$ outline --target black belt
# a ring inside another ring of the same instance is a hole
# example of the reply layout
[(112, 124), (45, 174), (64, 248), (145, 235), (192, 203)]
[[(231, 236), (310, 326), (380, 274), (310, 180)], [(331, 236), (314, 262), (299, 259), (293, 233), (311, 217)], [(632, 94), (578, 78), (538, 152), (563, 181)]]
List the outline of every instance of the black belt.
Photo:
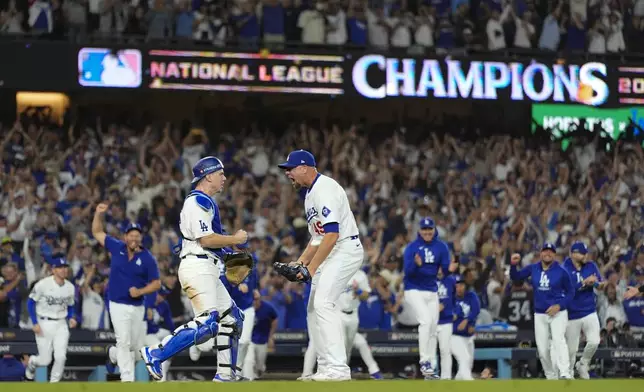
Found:
[(206, 255), (195, 255), (189, 254), (191, 255), (188, 255), (181, 257), (181, 261), (182, 260), (186, 258), (191, 256), (194, 257), (201, 259), (208, 259), (210, 258)]
[(65, 319), (63, 318), (55, 318), (43, 317), (39, 316), (38, 318), (42, 320), (57, 321)]
[(345, 311), (343, 310), (342, 312), (348, 315), (350, 315), (354, 313), (354, 311)]

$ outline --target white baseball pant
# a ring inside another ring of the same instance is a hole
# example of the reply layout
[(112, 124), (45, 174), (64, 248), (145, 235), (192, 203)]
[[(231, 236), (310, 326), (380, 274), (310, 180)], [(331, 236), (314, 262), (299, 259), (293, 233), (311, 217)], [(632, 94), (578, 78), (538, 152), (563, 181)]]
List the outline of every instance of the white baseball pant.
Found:
[[(448, 380), (452, 378), (452, 355), (451, 340), (453, 329), (453, 323), (447, 323), (437, 325), (437, 338), (438, 348), (440, 352), (440, 378), (444, 380)], [(436, 356), (433, 363), (438, 363)]]
[(580, 335), (582, 330), (586, 338), (586, 343), (580, 361), (583, 365), (588, 366), (598, 347), (600, 342), (600, 327), (598, 313), (594, 312), (580, 319), (568, 320), (566, 330), (566, 340), (568, 348), (570, 360), (570, 375), (574, 374), (574, 367), (576, 360), (576, 356), (579, 346)]
[[(379, 367), (373, 356), (372, 352), (366, 339), (362, 334), (356, 332), (353, 342), (352, 347), (358, 350), (362, 359), (366, 366), (370, 375), (380, 371)], [(316, 362), (316, 350), (310, 338), (309, 340), (309, 344), (305, 352), (302, 378), (312, 377)], [(348, 357), (348, 360), (350, 359), (350, 353)], [(318, 370), (320, 367), (318, 363)]]
[(242, 376), (250, 380), (253, 380), (260, 377), (266, 370), (266, 361), (268, 350), (268, 344), (259, 344), (251, 343), (242, 367)]
[(239, 341), (239, 345), (237, 361), (237, 367), (243, 369), (244, 364), (247, 353), (251, 344), (252, 331), (254, 327), (255, 321), (255, 308), (252, 306), (248, 308), (243, 310), (245, 317), (243, 323), (242, 332)]
[(543, 314), (535, 313), (535, 339), (540, 359), (545, 375), (548, 380), (555, 380), (559, 378), (570, 378), (570, 365), (569, 352), (567, 346), (565, 334), (568, 317), (567, 310), (559, 311), (554, 317)]
[[(208, 312), (217, 311), (221, 315), (232, 306), (233, 302), (228, 292), (223, 284), (220, 280), (220, 271), (218, 266), (210, 259), (202, 259), (195, 256), (187, 256), (180, 264), (178, 271), (178, 277), (182, 288), (190, 300), (196, 318)], [(231, 364), (231, 354), (230, 350), (217, 350), (217, 364)], [(231, 378), (231, 373), (232, 369), (230, 367), (218, 366), (216, 374), (221, 376), (225, 379)], [(218, 346), (225, 346), (229, 344), (229, 337), (224, 335), (219, 335), (216, 337)], [(221, 320), (220, 324), (233, 324), (237, 321), (230, 315), (227, 315)], [(207, 342), (204, 344), (211, 344), (211, 342)]]
[(416, 290), (406, 290), (404, 293), (406, 299), (416, 315), (418, 324), (420, 364), (428, 362), (432, 364), (432, 368), (436, 366), (432, 361), (436, 359), (437, 339), (436, 339), (439, 317), (439, 298), (436, 292)]
[(361, 357), (367, 368), (370, 375), (380, 371), (379, 367), (373, 356), (373, 355), (366, 339), (363, 335), (358, 333), (359, 319), (357, 311), (355, 311), (351, 314), (347, 314), (341, 311), (340, 315), (342, 322), (345, 335), (345, 348), (347, 355), (347, 363), (349, 365), (352, 351), (355, 347), (359, 352)]
[(62, 378), (66, 361), (66, 355), (70, 333), (66, 319), (54, 320), (50, 320), (39, 318), (39, 324), (43, 334), (35, 336), (38, 350), (38, 355), (30, 357), (29, 361), (30, 365), (41, 367), (48, 367), (52, 361), (52, 353), (54, 362), (51, 370), (50, 379), (50, 383), (59, 382)]
[(458, 370), (454, 380), (473, 380), (472, 373), (474, 358), (474, 337), (466, 337), (458, 335), (452, 335), (451, 340), (452, 347), (451, 351), (456, 360), (458, 365)]
[(145, 312), (144, 306), (137, 306), (117, 303), (110, 301), (110, 316), (114, 329), (116, 340), (117, 358), (116, 362), (120, 371), (120, 377), (122, 382), (131, 382), (135, 381), (135, 360), (139, 354), (138, 351), (143, 344), (146, 328), (144, 320)]
[(310, 334), (310, 338), (317, 349), (318, 363), (318, 371), (329, 372), (338, 377), (350, 376), (350, 369), (348, 365), (344, 341), (344, 333), (342, 324), (336, 308), (336, 303), (340, 295), (347, 286), (349, 281), (361, 266), (364, 256), (364, 249), (358, 240), (347, 240), (337, 243), (327, 258), (318, 269), (312, 280), (311, 292), (307, 309), (307, 321)]

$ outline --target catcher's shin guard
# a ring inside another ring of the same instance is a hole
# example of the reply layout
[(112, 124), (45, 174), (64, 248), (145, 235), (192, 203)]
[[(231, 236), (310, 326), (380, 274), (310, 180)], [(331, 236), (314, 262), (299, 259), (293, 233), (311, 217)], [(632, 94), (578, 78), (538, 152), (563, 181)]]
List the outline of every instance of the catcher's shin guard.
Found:
[(182, 326), (177, 328), (170, 336), (166, 337), (160, 345), (150, 351), (151, 356), (157, 361), (162, 362), (170, 358), (191, 346), (203, 343), (217, 335), (219, 328), (218, 324), (219, 316), (218, 312), (213, 311), (197, 317), (193, 320)]
[(237, 367), (237, 361), (239, 342), (243, 326), (244, 315), (242, 311), (233, 303), (229, 309), (221, 314), (219, 326), (219, 332), (217, 336), (217, 375), (233, 380), (237, 378), (237, 372), (241, 371), (241, 368)]

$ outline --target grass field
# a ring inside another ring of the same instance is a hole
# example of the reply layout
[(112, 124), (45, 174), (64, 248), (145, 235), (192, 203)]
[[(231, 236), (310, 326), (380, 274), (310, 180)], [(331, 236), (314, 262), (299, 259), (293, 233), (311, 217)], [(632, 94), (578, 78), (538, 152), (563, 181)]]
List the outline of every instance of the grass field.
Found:
[(444, 392), (507, 392), (511, 391), (530, 392), (554, 392), (558, 391), (575, 392), (638, 392), (644, 390), (644, 380), (627, 380), (611, 379), (613, 380), (569, 381), (522, 380), (496, 380), (467, 382), (451, 381), (430, 381), (432, 382), (403, 380), (381, 381), (358, 381), (326, 383), (282, 381), (270, 381), (224, 384), (208, 382), (196, 382), (184, 383), (180, 382), (160, 383), (94, 383), (80, 382), (51, 384), (43, 383), (1, 383), (1, 392), (11, 392), (15, 391), (26, 392), (178, 392), (211, 392), (216, 389), (240, 392), (285, 392), (299, 389), (308, 392), (328, 391), (339, 392), (409, 392), (433, 390)]

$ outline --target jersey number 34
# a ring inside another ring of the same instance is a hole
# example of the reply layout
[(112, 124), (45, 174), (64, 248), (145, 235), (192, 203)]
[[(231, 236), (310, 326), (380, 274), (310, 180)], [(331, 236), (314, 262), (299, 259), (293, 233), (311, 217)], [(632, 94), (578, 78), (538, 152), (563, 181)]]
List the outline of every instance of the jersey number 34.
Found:
[(316, 221), (313, 226), (313, 228), (316, 234), (321, 235), (323, 235), (325, 232), (323, 227), (320, 221)]

